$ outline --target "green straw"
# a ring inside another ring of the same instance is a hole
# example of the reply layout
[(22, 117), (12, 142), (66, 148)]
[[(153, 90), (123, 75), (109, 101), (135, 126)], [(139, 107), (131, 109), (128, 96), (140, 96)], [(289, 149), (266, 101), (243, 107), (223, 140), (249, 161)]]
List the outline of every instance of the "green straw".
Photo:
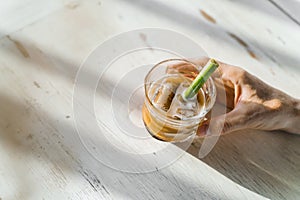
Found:
[(209, 78), (214, 71), (216, 70), (219, 65), (214, 59), (210, 59), (208, 63), (205, 66), (200, 72), (191, 84), (184, 93), (184, 95), (183, 95), (185, 99), (190, 99), (194, 97), (197, 94), (200, 89)]

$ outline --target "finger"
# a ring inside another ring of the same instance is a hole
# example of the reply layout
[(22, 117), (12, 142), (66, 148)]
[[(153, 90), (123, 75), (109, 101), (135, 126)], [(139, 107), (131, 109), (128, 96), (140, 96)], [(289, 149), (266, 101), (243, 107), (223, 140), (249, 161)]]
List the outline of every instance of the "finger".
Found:
[(208, 57), (202, 56), (204, 57), (196, 58), (191, 58), (187, 60), (195, 64), (200, 67), (203, 67), (209, 62), (210, 58)]
[(196, 71), (199, 72), (199, 69), (205, 66), (209, 60), (209, 58), (207, 57), (201, 57), (199, 58), (194, 58), (186, 59), (186, 60), (173, 65), (168, 67), (170, 69), (185, 69), (183, 68), (189, 69), (193, 68), (193, 71), (196, 65)]
[(181, 74), (189, 78), (190, 78), (194, 79), (197, 76), (199, 72), (197, 68), (194, 64), (185, 62), (182, 62), (175, 65), (168, 66), (167, 71), (168, 74)]
[(235, 109), (230, 112), (220, 116), (213, 118), (212, 118), (208, 121), (201, 124), (200, 125), (197, 131), (197, 135), (201, 137), (206, 136), (215, 136), (227, 134), (235, 131), (240, 130), (247, 128), (247, 124), (245, 120), (244, 121), (245, 117), (242, 113), (240, 113), (239, 109)]
[(215, 78), (213, 79), (216, 87), (217, 94), (216, 98), (216, 102), (221, 104), (232, 110), (234, 108), (235, 92), (235, 88), (233, 84), (229, 81), (226, 81), (219, 78)]
[[(172, 74), (178, 74), (178, 73), (182, 74), (187, 77), (192, 78), (196, 78), (196, 77), (201, 69), (202, 68), (206, 65), (209, 60), (209, 58), (207, 57), (200, 57), (202, 58), (193, 59), (189, 59), (185, 61), (179, 61), (178, 63), (171, 65), (167, 67), (167, 73)], [(216, 72), (211, 76), (220, 77), (221, 77), (220, 73)]]
[(197, 135), (201, 137), (204, 137), (206, 134), (208, 130), (209, 126), (209, 120), (205, 120), (207, 121), (202, 122), (199, 126), (197, 130)]

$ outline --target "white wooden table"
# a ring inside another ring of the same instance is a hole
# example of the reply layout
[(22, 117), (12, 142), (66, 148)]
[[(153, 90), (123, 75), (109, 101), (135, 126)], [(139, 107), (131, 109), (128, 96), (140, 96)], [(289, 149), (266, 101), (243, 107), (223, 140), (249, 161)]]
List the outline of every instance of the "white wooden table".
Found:
[(0, 87), (0, 199), (165, 199), (300, 199), (300, 137), (279, 132), (246, 131), (222, 137), (209, 155), (201, 161), (193, 156), (199, 147), (199, 142), (194, 143), (187, 153), (168, 167), (149, 173), (133, 174), (113, 170), (98, 162), (86, 152), (76, 133), (73, 116), (72, 103), (73, 86), (77, 70), (84, 59), (95, 46), (112, 35), (137, 28), (152, 27), (166, 28), (181, 32), (194, 39), (207, 51), (208, 55), (229, 63), (241, 66), (265, 81), (295, 97), (300, 98), (300, 59), (299, 55), (300, 37), (300, 2), (296, 0), (226, 0), (178, 1), (164, 0), (143, 1), (131, 0), (47, 1), (29, 0), (23, 1), (14, 0), (0, 2), (0, 68), (1, 72)]

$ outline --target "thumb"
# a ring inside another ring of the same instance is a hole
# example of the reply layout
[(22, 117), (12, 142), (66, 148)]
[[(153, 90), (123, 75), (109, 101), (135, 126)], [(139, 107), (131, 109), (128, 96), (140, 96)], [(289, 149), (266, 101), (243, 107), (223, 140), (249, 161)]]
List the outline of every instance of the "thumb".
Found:
[(226, 114), (211, 118), (210, 120), (204, 122), (199, 126), (197, 131), (197, 135), (201, 137), (206, 136), (217, 136), (221, 134), (226, 134), (234, 131), (239, 130), (246, 128), (245, 118), (243, 112), (242, 113), (240, 109), (235, 108), (235, 109)]

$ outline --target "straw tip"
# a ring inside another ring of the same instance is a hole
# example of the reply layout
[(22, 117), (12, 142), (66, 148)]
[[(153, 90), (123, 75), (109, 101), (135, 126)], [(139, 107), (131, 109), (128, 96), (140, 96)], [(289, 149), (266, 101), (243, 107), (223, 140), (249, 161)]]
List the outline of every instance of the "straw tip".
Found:
[(210, 61), (210, 62), (214, 64), (219, 65), (217, 61), (215, 59), (211, 58)]

